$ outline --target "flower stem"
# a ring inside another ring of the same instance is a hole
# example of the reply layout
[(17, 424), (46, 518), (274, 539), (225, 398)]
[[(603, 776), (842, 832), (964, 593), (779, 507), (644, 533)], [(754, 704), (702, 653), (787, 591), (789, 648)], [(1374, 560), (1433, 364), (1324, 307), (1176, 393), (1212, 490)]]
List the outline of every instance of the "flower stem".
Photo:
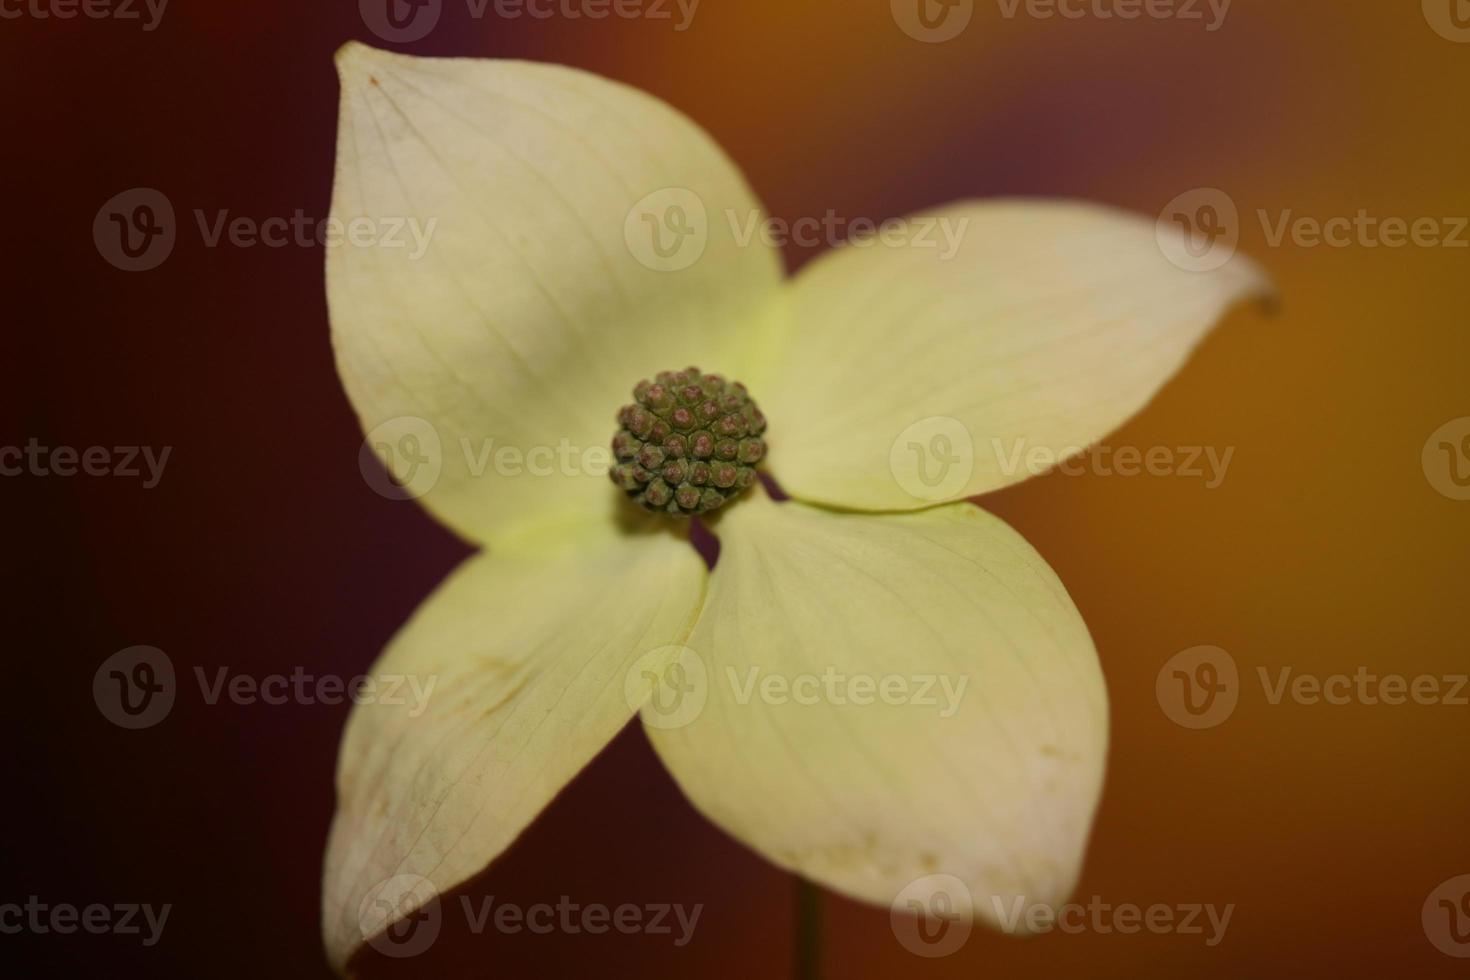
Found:
[(795, 973), (797, 980), (820, 980), (821, 974), (822, 927), (822, 898), (819, 888), (801, 877), (796, 877), (795, 919)]

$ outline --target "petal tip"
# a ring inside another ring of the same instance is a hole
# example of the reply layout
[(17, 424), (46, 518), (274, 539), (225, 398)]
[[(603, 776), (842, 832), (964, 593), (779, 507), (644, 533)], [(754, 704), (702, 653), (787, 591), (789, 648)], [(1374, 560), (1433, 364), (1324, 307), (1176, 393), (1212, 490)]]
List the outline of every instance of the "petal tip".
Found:
[(386, 53), (361, 42), (354, 40), (347, 42), (337, 49), (334, 60), (339, 77), (344, 87), (353, 81), (359, 80), (367, 75), (367, 66)]

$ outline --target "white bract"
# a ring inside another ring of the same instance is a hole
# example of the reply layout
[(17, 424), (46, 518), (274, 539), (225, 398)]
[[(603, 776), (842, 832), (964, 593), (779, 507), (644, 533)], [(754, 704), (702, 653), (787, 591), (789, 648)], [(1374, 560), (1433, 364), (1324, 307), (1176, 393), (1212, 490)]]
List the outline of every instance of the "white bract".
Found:
[[(1054, 460), (1098, 440), (1144, 406), (1231, 303), (1267, 291), (1266, 279), (1242, 256), (1209, 273), (1182, 271), (1163, 256), (1153, 222), (1092, 204), (1012, 200), (959, 203), (913, 219), (967, 229), (954, 251), (907, 244), (833, 250), (788, 281), (777, 252), (716, 218), (760, 211), (745, 180), (709, 136), (664, 103), (628, 87), (569, 68), (523, 62), (408, 58), (350, 44), (338, 56), (343, 92), (332, 218), (391, 216), (436, 224), (423, 255), (348, 241), (328, 250), (327, 288), (338, 371), (366, 432), (406, 419), (427, 420), (443, 444), (604, 445), (635, 381), (689, 363), (745, 382), (769, 419), (767, 470), (794, 499), (777, 504), (758, 487), (725, 508), (715, 526), (723, 552), (710, 573), (677, 526), (638, 514), (605, 477), (569, 467), (538, 474), (446, 466), (421, 501), (434, 516), (483, 549), (450, 576), (392, 641), (373, 672), (439, 678), (426, 711), (375, 703), (356, 706), (343, 741), (325, 874), (324, 933), (335, 966), (413, 905), (373, 902), (385, 880), (427, 882), (419, 901), (465, 882), (497, 857), (639, 708), (628, 696), (653, 651), (691, 651), (709, 682), (684, 724), (646, 724), (650, 741), (697, 809), (777, 864), (856, 899), (887, 905), (918, 876), (944, 873), (965, 882), (983, 919), (1016, 900), (1059, 905), (1075, 884), (1100, 791), (1108, 732), (1103, 676), (1086, 628), (1055, 573), (1018, 534), (965, 499), (1032, 475), (981, 455), (915, 491), (895, 470), (896, 442), (907, 430), (1051, 448)], [(758, 675), (967, 678), (965, 693), (946, 715), (902, 698), (744, 698), (722, 678)], [(658, 203), (646, 230), (700, 234), (688, 261), (649, 261), (633, 240)]]

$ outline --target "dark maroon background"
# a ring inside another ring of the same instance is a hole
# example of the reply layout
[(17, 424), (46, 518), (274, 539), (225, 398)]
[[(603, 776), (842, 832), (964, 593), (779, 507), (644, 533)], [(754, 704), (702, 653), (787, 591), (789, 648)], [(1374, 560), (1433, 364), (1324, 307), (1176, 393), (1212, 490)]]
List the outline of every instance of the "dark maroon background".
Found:
[[(5, 609), (1, 901), (172, 903), (162, 943), (147, 950), (129, 936), (0, 935), (0, 972), (8, 976), (328, 976), (319, 936), (319, 876), (344, 706), (203, 704), (192, 670), (354, 676), (466, 550), (414, 506), (375, 496), (356, 468), (360, 435), (332, 366), (319, 248), (204, 248), (193, 209), (259, 218), (328, 213), (338, 93), (330, 56), (344, 40), (371, 38), (348, 0), (172, 0), (157, 31), (118, 21), (0, 19), (4, 305), (0, 444), (173, 447), (161, 485), (110, 479), (0, 479)], [(1174, 651), (1206, 642), (1229, 646), (1243, 666), (1288, 664), (1312, 671), (1464, 671), (1467, 507), (1434, 494), (1419, 467), (1419, 447), (1440, 422), (1470, 413), (1465, 253), (1270, 249), (1250, 229), (1243, 244), (1279, 278), (1287, 311), (1275, 322), (1240, 314), (1208, 340), (1185, 373), (1117, 437), (1122, 445), (1237, 445), (1230, 481), (1215, 493), (1176, 481), (1046, 477), (985, 501), (1029, 538), (1061, 574), (1099, 643), (1114, 712), (1109, 779), (1079, 896), (1138, 902), (1239, 902), (1229, 941), (1213, 951), (1182, 937), (1056, 936), (1024, 942), (978, 931), (960, 955), (928, 962), (895, 942), (884, 911), (828, 898), (827, 967), (834, 976), (1133, 976), (1166, 966), (1170, 976), (1463, 974), (1464, 964), (1430, 948), (1417, 916), (1437, 883), (1468, 871), (1465, 709), (1270, 708), (1257, 699), (1217, 732), (1188, 732), (1166, 721), (1154, 700), (1154, 674)], [(1151, 214), (1189, 187), (1225, 186), (1242, 204), (1324, 216), (1470, 214), (1465, 108), (1470, 48), (1434, 36), (1413, 0), (1398, 4), (1241, 0), (1218, 35), (1176, 24), (1001, 21), (984, 2), (966, 38), (931, 47), (902, 36), (882, 0), (706, 0), (687, 35), (642, 22), (471, 22), (457, 3), (413, 54), (510, 55), (567, 62), (641, 85), (688, 111), (728, 147), (776, 216), (890, 216), (964, 196), (1038, 192), (1100, 199)], [(583, 775), (470, 894), (514, 902), (703, 903), (694, 943), (676, 950), (664, 936), (464, 935), (453, 915), (431, 953), (403, 963), (368, 962), (374, 976), (787, 976), (791, 957), (792, 880), (708, 825), (684, 801), (634, 726)], [(92, 675), (108, 655), (139, 643), (165, 649), (180, 674), (180, 701), (161, 725), (134, 733), (109, 724), (91, 700)], [(138, 185), (166, 192), (178, 213), (179, 245), (159, 269), (130, 275), (105, 263), (92, 239), (93, 216), (112, 195)]]

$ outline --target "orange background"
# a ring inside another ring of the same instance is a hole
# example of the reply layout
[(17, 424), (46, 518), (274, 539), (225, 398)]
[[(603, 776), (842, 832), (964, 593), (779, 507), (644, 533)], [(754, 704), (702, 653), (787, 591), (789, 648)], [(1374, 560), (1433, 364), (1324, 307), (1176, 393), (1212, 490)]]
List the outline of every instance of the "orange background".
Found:
[[(1470, 46), (1437, 36), (1416, 3), (1236, 0), (1219, 31), (1179, 20), (1006, 19), (991, 0), (954, 41), (923, 45), (897, 29), (886, 0), (703, 0), (688, 32), (655, 21), (473, 21), (458, 2), (413, 53), (512, 56), (565, 62), (632, 83), (667, 99), (707, 127), (740, 163), (774, 216), (886, 217), (960, 197), (1017, 194), (1080, 196), (1155, 214), (1179, 193), (1204, 185), (1227, 191), (1242, 211), (1242, 247), (1272, 271), (1284, 298), (1276, 317), (1234, 312), (1185, 369), (1110, 445), (1234, 447), (1229, 475), (1217, 490), (1186, 478), (1050, 475), (985, 499), (1057, 569), (1093, 631), (1109, 683), (1114, 732), (1106, 790), (1078, 896), (1111, 902), (1236, 905), (1224, 943), (1208, 949), (1199, 936), (1059, 934), (1022, 941), (978, 930), (957, 955), (924, 961), (896, 943), (885, 911), (827, 898), (826, 964), (830, 977), (1459, 976), (1468, 966), (1431, 946), (1420, 924), (1420, 905), (1441, 881), (1470, 871), (1470, 707), (1270, 704), (1255, 672), (1448, 674), (1470, 672), (1465, 625), (1470, 505), (1437, 494), (1420, 466), (1421, 447), (1442, 422), (1470, 414), (1470, 249), (1270, 246), (1255, 215), (1446, 217), (1470, 215)], [(8, 21), (0, 32), (0, 76), (7, 80), (5, 196), (13, 212), (7, 266), (24, 271), (2, 354), (17, 376), (5, 439), (175, 446), (171, 475), (153, 494), (74, 482), (14, 485), (17, 646), (7, 842), (7, 894), (176, 903), (165, 941), (146, 951), (112, 937), (6, 937), (11, 955), (36, 975), (97, 969), (183, 976), (323, 975), (316, 891), (342, 708), (181, 707), (156, 730), (122, 733), (98, 718), (88, 696), (91, 671), (113, 649), (151, 642), (191, 667), (357, 672), (463, 551), (417, 509), (373, 496), (356, 473), (358, 434), (330, 362), (318, 249), (205, 250), (194, 236), (158, 271), (129, 277), (100, 262), (89, 237), (92, 214), (111, 194), (140, 184), (165, 190), (176, 206), (263, 216), (328, 210), (337, 95), (330, 54), (348, 38), (371, 40), (354, 4), (174, 2), (154, 33), (117, 23)], [(683, 801), (636, 729), (625, 732), (471, 894), (513, 901), (703, 902), (696, 939), (682, 950), (654, 937), (447, 936), (424, 958), (367, 964), (374, 975), (786, 976), (791, 955), (792, 880), (704, 823)], [(1155, 700), (1155, 676), (1173, 653), (1204, 643), (1228, 649), (1241, 669), (1241, 704), (1222, 726), (1197, 732), (1172, 724)]]

